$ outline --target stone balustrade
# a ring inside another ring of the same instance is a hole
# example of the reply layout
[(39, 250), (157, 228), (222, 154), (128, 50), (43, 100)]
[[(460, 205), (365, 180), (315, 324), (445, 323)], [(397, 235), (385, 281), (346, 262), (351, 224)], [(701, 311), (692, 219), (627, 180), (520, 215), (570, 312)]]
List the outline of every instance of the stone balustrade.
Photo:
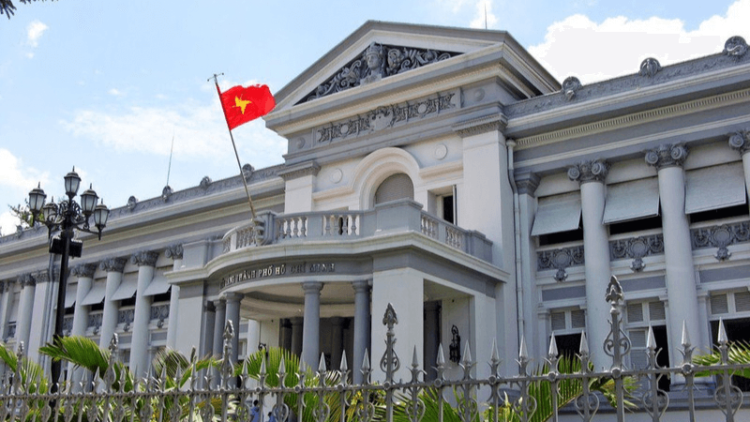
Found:
[(222, 238), (222, 252), (227, 253), (246, 248), (285, 243), (295, 243), (311, 241), (352, 241), (366, 238), (406, 232), (416, 232), (461, 251), (489, 262), (491, 261), (492, 243), (482, 234), (476, 231), (466, 230), (442, 220), (422, 210), (422, 205), (410, 200), (400, 200), (378, 205), (373, 209), (358, 211), (320, 211), (290, 214), (279, 214), (269, 211), (260, 213), (255, 222), (233, 228)]

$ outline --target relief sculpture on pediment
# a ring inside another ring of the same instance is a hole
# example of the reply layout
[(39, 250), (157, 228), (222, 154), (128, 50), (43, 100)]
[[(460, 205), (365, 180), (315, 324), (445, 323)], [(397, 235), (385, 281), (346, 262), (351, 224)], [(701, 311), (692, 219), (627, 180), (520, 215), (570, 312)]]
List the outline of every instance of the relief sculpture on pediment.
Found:
[(354, 87), (377, 81), (383, 78), (401, 73), (456, 56), (461, 53), (446, 52), (433, 50), (384, 45), (373, 42), (358, 56), (304, 98), (300, 103), (306, 102)]

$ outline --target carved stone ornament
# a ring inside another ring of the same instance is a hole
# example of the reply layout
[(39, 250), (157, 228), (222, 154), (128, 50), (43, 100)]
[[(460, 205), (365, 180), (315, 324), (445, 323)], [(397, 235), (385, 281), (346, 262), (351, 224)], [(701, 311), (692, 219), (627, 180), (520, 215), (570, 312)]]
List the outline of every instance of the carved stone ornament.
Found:
[(748, 46), (746, 42), (743, 37), (739, 36), (733, 36), (728, 39), (725, 44), (724, 48), (723, 53), (728, 56), (738, 58), (742, 57), (748, 51)]
[(138, 203), (138, 199), (134, 196), (130, 196), (128, 199), (127, 204), (127, 209), (131, 211), (135, 208)]
[(610, 253), (610, 259), (615, 260), (627, 258), (632, 258), (633, 260), (630, 267), (632, 271), (639, 272), (646, 268), (642, 258), (646, 256), (664, 254), (663, 234), (656, 234), (654, 235), (609, 241)]
[(77, 265), (71, 269), (71, 275), (84, 278), (93, 278), (95, 272), (97, 268), (96, 264), (89, 263), (85, 264), (81, 264)]
[(568, 276), (565, 269), (572, 266), (577, 266), (584, 265), (584, 246), (573, 246), (575, 247), (564, 248), (547, 251), (542, 251), (537, 253), (537, 270), (540, 271), (552, 269), (558, 269), (554, 277), (558, 282), (562, 282), (566, 280)]
[(577, 181), (583, 183), (595, 181), (596, 182), (604, 182), (610, 166), (604, 159), (597, 159), (592, 161), (585, 161), (573, 166), (568, 169), (568, 176), (570, 180)]
[(742, 154), (750, 150), (750, 133), (746, 132), (739, 131), (730, 135), (728, 141), (730, 147), (736, 150)]
[(576, 77), (572, 76), (567, 78), (563, 81), (562, 87), (562, 91), (567, 99), (567, 100), (571, 100), (575, 97), (576, 93), (582, 86), (581, 81)]
[(211, 185), (212, 181), (210, 177), (208, 176), (204, 176), (201, 180), (199, 186), (203, 189), (205, 190), (206, 189)]
[(151, 267), (155, 266), (157, 260), (159, 255), (157, 252), (151, 251), (141, 251), (134, 253), (131, 257), (131, 263), (135, 264), (139, 266), (151, 266)]
[(167, 202), (171, 196), (172, 196), (173, 192), (172, 188), (168, 185), (163, 188), (161, 197), (164, 202)]
[(538, 187), (541, 180), (541, 177), (535, 173), (530, 172), (521, 174), (515, 176), (515, 180), (517, 188), (518, 194), (526, 194), (533, 197), (535, 192)]
[(732, 255), (728, 250), (728, 246), (733, 244), (744, 243), (750, 241), (750, 222), (746, 221), (732, 224), (727, 224), (709, 227), (695, 229), (691, 230), (692, 249), (698, 249), (712, 247), (718, 247), (717, 251), (714, 256), (717, 260), (722, 261), (729, 259)]
[(664, 144), (655, 149), (647, 151), (645, 155), (645, 159), (646, 163), (657, 168), (657, 170), (667, 167), (676, 166), (682, 166), (689, 153), (688, 147), (683, 144)]
[(20, 276), (19, 276), (17, 281), (22, 287), (31, 286), (35, 286), (36, 282), (36, 281), (32, 275), (33, 274), (24, 274)]
[(174, 245), (166, 246), (165, 255), (167, 258), (176, 259), (182, 259), (183, 257), (183, 248), (182, 244), (176, 244)]
[(253, 175), (255, 171), (255, 169), (252, 165), (245, 163), (242, 167), (242, 173), (246, 180), (249, 180)]
[(402, 73), (433, 63), (451, 58), (461, 53), (438, 51), (434, 50), (384, 45), (373, 42), (359, 55), (301, 100), (298, 104), (306, 102), (358, 86), (377, 81), (383, 78)]
[(653, 77), (661, 70), (661, 66), (658, 60), (654, 58), (647, 58), (643, 60), (640, 66), (640, 75), (647, 77)]
[(117, 257), (113, 258), (109, 258), (102, 261), (100, 265), (101, 269), (107, 272), (117, 272), (122, 273), (127, 262), (126, 258)]

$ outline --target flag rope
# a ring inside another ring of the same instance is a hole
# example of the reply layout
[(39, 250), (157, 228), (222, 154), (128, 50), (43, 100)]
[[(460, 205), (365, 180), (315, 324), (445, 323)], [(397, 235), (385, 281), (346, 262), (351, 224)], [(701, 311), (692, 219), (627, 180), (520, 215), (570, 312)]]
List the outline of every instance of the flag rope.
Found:
[(243, 171), (235, 141), (233, 137), (233, 134), (228, 121), (226, 111), (224, 108), (223, 102), (221, 100), (221, 92), (218, 83), (217, 79), (219, 75), (224, 75), (223, 74), (214, 74), (213, 77), (222, 107), (222, 110), (224, 114), (233, 147), (234, 152), (240, 173), (241, 178), (243, 182), (244, 187), (252, 215), (253, 220), (257, 219), (256, 218), (256, 214), (249, 190), (249, 188)]

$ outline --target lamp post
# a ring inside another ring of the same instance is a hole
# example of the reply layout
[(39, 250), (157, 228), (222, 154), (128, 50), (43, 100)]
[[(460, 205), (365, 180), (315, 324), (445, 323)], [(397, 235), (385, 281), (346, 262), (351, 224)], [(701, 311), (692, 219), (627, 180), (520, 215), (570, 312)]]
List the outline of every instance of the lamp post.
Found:
[[(41, 222), (47, 226), (50, 240), (49, 253), (61, 254), (61, 259), (54, 332), (54, 341), (62, 337), (65, 308), (65, 300), (67, 283), (68, 263), (70, 257), (81, 257), (83, 242), (75, 239), (75, 230), (95, 234), (101, 239), (101, 232), (105, 227), (110, 211), (102, 202), (97, 205), (98, 197), (95, 191), (90, 188), (84, 191), (80, 196), (80, 206), (74, 199), (78, 192), (81, 180), (74, 168), (64, 178), (66, 199), (61, 200), (58, 205), (54, 203), (54, 199), (45, 205), (46, 195), (39, 185), (29, 193), (29, 207), (36, 223), (41, 212)], [(52, 391), (56, 393), (61, 372), (61, 361), (52, 361), (51, 368)], [(96, 231), (92, 231), (88, 221), (93, 215)]]

